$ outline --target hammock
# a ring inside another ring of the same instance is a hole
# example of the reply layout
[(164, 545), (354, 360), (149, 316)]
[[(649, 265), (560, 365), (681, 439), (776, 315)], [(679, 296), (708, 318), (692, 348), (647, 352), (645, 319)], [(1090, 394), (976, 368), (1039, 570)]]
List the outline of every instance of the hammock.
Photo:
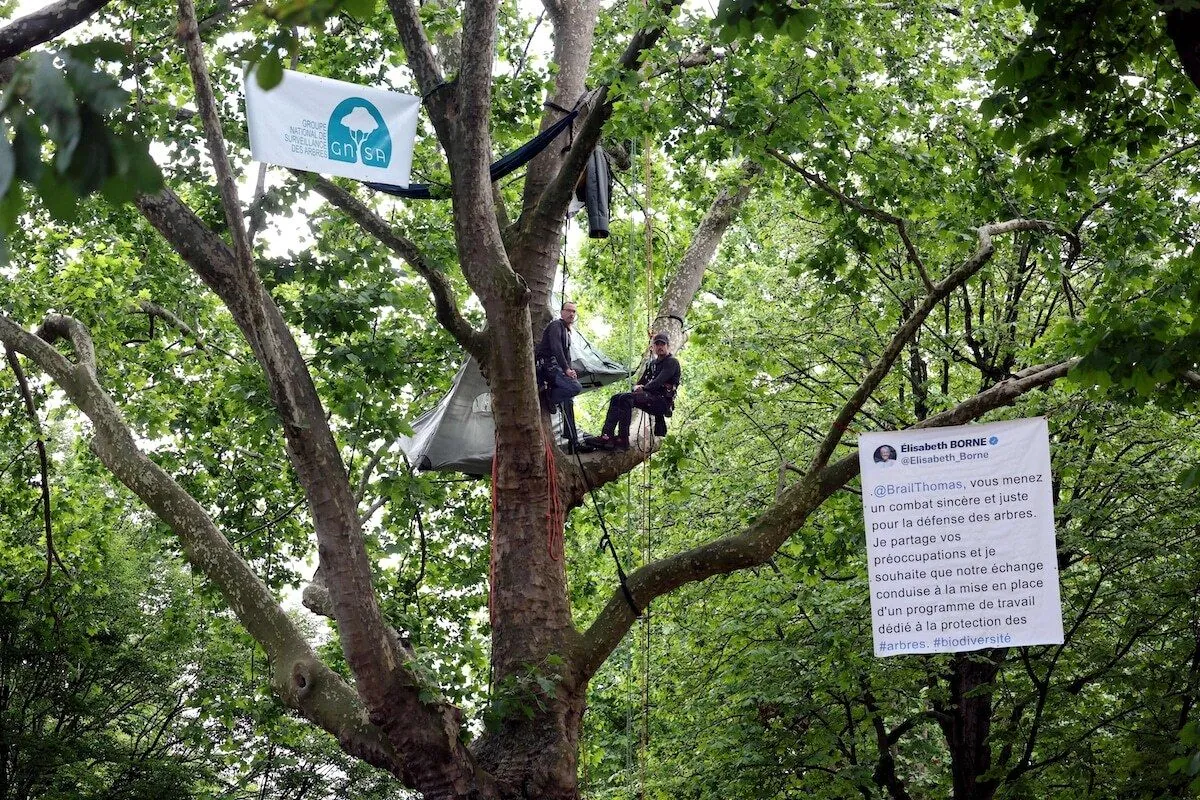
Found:
[[(570, 126), (581, 110), (577, 107), (516, 150), (507, 154), (490, 166), (491, 181), (495, 182), (510, 174), (527, 163), (543, 150), (564, 130)], [(383, 183), (363, 182), (370, 188), (395, 196), (408, 199), (435, 199), (431, 186), (427, 184), (411, 184), (406, 187)]]

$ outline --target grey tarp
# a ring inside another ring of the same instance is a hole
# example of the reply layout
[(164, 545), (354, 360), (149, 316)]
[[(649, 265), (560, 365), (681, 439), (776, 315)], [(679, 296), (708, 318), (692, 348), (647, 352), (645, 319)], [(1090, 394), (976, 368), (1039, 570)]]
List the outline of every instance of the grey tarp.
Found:
[[(400, 444), (411, 464), (422, 470), (457, 471), (472, 475), (490, 474), (494, 443), (494, 429), (491, 411), (491, 395), (477, 364), (473, 359), (468, 359), (460, 369), (447, 396), (433, 409), (420, 417), (412, 424), (413, 437), (401, 437)], [(629, 371), (593, 347), (583, 335), (576, 331), (571, 335), (570, 361), (586, 391), (627, 378)], [(555, 414), (554, 421), (556, 431), (561, 427), (561, 415)]]

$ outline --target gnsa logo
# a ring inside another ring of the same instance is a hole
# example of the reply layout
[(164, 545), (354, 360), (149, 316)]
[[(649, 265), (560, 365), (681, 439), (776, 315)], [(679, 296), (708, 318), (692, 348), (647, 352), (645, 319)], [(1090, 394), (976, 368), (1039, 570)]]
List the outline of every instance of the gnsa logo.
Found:
[(327, 127), (327, 156), (331, 160), (349, 163), (359, 163), (365, 166), (385, 168), (389, 165), (392, 155), (392, 143), (389, 131), (383, 117), (373, 104), (363, 98), (351, 97), (340, 102), (331, 114)]

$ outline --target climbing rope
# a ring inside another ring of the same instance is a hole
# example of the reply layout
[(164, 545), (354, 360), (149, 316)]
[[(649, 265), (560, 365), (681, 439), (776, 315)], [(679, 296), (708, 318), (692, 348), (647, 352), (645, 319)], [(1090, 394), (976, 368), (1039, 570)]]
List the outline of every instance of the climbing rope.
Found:
[(595, 511), (602, 530), (602, 536), (598, 545), (597, 552), (603, 552), (608, 549), (612, 556), (623, 596), (635, 617), (641, 617), (642, 611), (638, 607), (629, 588), (626, 575), (619, 555), (606, 524), (601, 507), (596, 496), (596, 491), (583, 464), (581, 456), (576, 449), (576, 458)]
[[(652, 192), (653, 174), (652, 153), (648, 136), (643, 145), (644, 220), (645, 254), (646, 328), (649, 336), (652, 332), (654, 308), (653, 301), (654, 292)], [(639, 798), (645, 798), (650, 714), (650, 671), (652, 619), (649, 602), (643, 615), (642, 694), (642, 721), (640, 741), (640, 777)], [(652, 450), (648, 416), (643, 414), (641, 423), (643, 435), (638, 438), (646, 443), (646, 456), (643, 462), (642, 507), (643, 549), (643, 564), (651, 563), (652, 554), (651, 529), (651, 467)]]

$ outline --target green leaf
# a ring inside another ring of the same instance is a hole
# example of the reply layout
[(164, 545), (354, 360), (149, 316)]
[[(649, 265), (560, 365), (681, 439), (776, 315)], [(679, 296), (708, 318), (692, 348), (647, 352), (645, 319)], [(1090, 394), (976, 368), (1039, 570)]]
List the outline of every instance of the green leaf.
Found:
[(78, 210), (78, 196), (71, 185), (53, 171), (43, 171), (42, 177), (37, 186), (39, 196), (52, 216), (61, 221), (68, 222), (75, 220)]
[(105, 39), (95, 39), (65, 48), (64, 52), (83, 62), (107, 61), (116, 62), (124, 62), (129, 55), (129, 51), (124, 43), (117, 41)]
[(342, 9), (347, 13), (357, 19), (365, 21), (374, 15), (376, 7), (376, 0), (343, 0)]
[(25, 207), (25, 196), (20, 183), (13, 183), (7, 192), (0, 196), (0, 234), (13, 229), (19, 216)]
[(15, 175), (15, 159), (7, 131), (7, 125), (0, 124), (0, 198), (5, 195)]
[(1200, 482), (1200, 466), (1193, 466), (1184, 471), (1178, 478), (1178, 483), (1185, 491), (1190, 490)]
[(128, 101), (129, 93), (120, 87), (110, 75), (94, 69), (88, 64), (72, 58), (67, 60), (67, 77), (74, 90), (74, 94), (80, 104), (91, 109), (97, 114), (104, 116), (111, 114), (124, 106)]
[(283, 75), (283, 67), (282, 62), (277, 52), (272, 51), (263, 55), (257, 63), (254, 70), (255, 78), (260, 88), (267, 90), (275, 87), (281, 82)]
[(805, 7), (795, 10), (785, 22), (783, 30), (791, 39), (798, 42), (804, 40), (820, 19), (820, 15), (816, 9), (809, 7)]
[(85, 196), (99, 189), (105, 181), (111, 170), (111, 160), (108, 134), (103, 120), (93, 112), (87, 110), (81, 115), (83, 135), (69, 167), (69, 174), (74, 183), (77, 194)]
[(17, 130), (12, 143), (15, 162), (14, 166), (17, 178), (35, 184), (40, 178), (43, 168), (41, 157), (42, 135), (41, 128), (32, 117), (24, 117), (19, 120), (16, 125)]
[(46, 53), (36, 53), (31, 62), (32, 68), (27, 99), (37, 115), (46, 126), (56, 147), (55, 161), (59, 170), (65, 169), (78, 143), (81, 132), (78, 110), (74, 95), (63, 71), (55, 65), (53, 55)]

